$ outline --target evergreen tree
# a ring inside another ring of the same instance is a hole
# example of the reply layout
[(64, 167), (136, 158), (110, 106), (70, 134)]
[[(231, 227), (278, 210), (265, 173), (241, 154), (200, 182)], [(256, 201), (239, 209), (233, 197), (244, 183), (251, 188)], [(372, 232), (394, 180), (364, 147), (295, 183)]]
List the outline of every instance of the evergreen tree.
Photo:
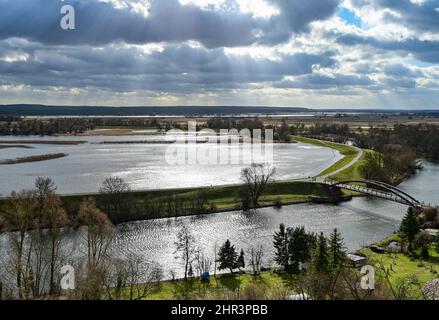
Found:
[(413, 242), (420, 229), (420, 224), (417, 218), (413, 207), (410, 207), (407, 212), (401, 223), (400, 229), (400, 233), (401, 233), (403, 237), (407, 239), (409, 243), (409, 251), (411, 251)]
[(236, 262), (236, 268), (241, 269), (245, 268), (245, 254), (243, 249), (242, 248), (239, 256)]
[(436, 234), (435, 241), (435, 248), (437, 253), (439, 253), (439, 233), (437, 236)]
[(233, 270), (235, 267), (237, 263), (237, 256), (238, 256), (234, 246), (233, 247), (228, 239), (221, 247), (218, 254), (218, 258), (217, 262), (221, 263), (217, 269), (222, 270), (229, 269), (232, 274), (233, 274)]
[(346, 257), (346, 250), (344, 246), (344, 240), (341, 235), (336, 228), (333, 232), (330, 236), (329, 243), (329, 250), (328, 248), (330, 263), (331, 267), (334, 269), (338, 268), (344, 261)]
[(276, 263), (284, 268), (284, 270), (287, 270), (289, 265), (288, 242), (288, 230), (286, 229), (284, 224), (281, 224), (279, 230), (279, 231), (274, 234), (274, 239), (273, 244), (275, 248), (275, 257), (274, 259)]
[(321, 233), (317, 240), (317, 244), (316, 247), (314, 260), (313, 260), (316, 270), (320, 272), (327, 272), (329, 267), (329, 262), (328, 247), (327, 240), (323, 234), (324, 233)]
[(307, 234), (304, 227), (297, 227), (288, 231), (288, 251), (289, 259), (290, 263), (288, 272), (298, 273), (300, 270), (300, 264), (309, 262), (311, 259), (312, 248), (313, 249), (315, 245), (315, 235)]

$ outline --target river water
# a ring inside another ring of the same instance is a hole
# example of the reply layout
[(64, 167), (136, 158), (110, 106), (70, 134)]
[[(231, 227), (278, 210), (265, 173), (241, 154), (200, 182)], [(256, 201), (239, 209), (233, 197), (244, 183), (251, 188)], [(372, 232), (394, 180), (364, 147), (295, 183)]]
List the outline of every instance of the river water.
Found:
[[(107, 137), (103, 136), (91, 137), (0, 137), (0, 140), (66, 140), (87, 141), (88, 143), (77, 145), (55, 145), (33, 144), (31, 149), (17, 148), (0, 149), (0, 160), (37, 155), (56, 153), (68, 153), (67, 157), (47, 161), (9, 165), (0, 165), (0, 196), (5, 196), (14, 190), (32, 188), (36, 177), (41, 176), (51, 177), (57, 184), (59, 193), (64, 194), (97, 192), (104, 179), (109, 176), (119, 176), (125, 179), (135, 190), (193, 187), (239, 183), (241, 169), (249, 164), (189, 164), (173, 165), (165, 161), (166, 150), (171, 145), (158, 143), (148, 144), (98, 144), (104, 141), (130, 141), (163, 140), (164, 136), (137, 136)], [(273, 166), (277, 169), (276, 180), (303, 178), (317, 174), (343, 157), (339, 153), (331, 149), (299, 143), (295, 144), (273, 144)], [(196, 153), (201, 154), (210, 152), (220, 154), (236, 152), (237, 146), (209, 144), (198, 144), (194, 146), (189, 146), (187, 152), (192, 154)]]
[[(341, 232), (347, 248), (351, 251), (384, 238), (397, 230), (407, 207), (388, 201), (371, 198), (356, 198), (351, 201), (338, 205), (314, 204), (305, 204), (286, 206), (280, 209), (266, 208), (250, 213), (235, 211), (215, 214), (127, 223), (117, 226), (117, 237), (114, 247), (115, 252), (120, 255), (131, 252), (141, 255), (147, 260), (159, 263), (168, 275), (171, 270), (181, 275), (181, 267), (178, 260), (174, 258), (176, 235), (183, 224), (187, 225), (195, 236), (198, 246), (213, 259), (215, 250), (228, 239), (239, 249), (247, 250), (252, 247), (262, 245), (265, 251), (264, 265), (271, 265), (273, 261), (273, 234), (282, 222), (288, 227), (305, 226), (308, 231), (323, 232), (327, 235), (336, 227)], [(24, 186), (30, 187), (36, 173), (51, 176), (56, 173), (55, 180), (59, 183), (72, 178), (71, 184), (61, 184), (61, 190), (77, 190), (78, 186), (74, 176), (80, 169), (81, 181), (88, 188), (96, 187), (96, 183), (87, 182), (92, 168), (99, 168), (99, 175), (93, 178), (99, 180), (115, 168), (119, 168), (118, 174), (137, 168), (149, 168), (152, 163), (144, 163), (139, 166), (130, 164), (124, 169), (117, 164), (120, 159), (135, 161), (136, 155), (144, 154), (146, 148), (152, 152), (161, 145), (124, 145), (120, 146), (94, 145), (73, 146), (70, 156), (61, 160), (54, 160), (50, 166), (43, 162), (10, 167), (6, 169), (0, 167), (2, 180), (0, 187), (2, 191)], [(290, 145), (277, 145), (275, 154), (280, 168), (279, 172), (282, 178), (313, 175), (340, 157), (328, 149), (299, 144)], [(225, 182), (235, 182), (240, 169), (223, 167), (222, 170), (206, 168), (191, 169), (185, 168), (177, 174), (175, 170), (161, 176), (167, 184), (173, 181), (172, 186), (186, 186), (187, 181), (180, 181), (187, 178), (193, 184), (221, 184)], [(424, 161), (424, 169), (400, 185), (401, 188), (420, 200), (433, 203), (439, 203), (438, 189), (439, 173), (439, 165)], [(152, 182), (148, 179), (143, 186), (154, 187), (163, 185), (163, 181)], [(72, 168), (65, 172), (61, 161), (70, 161)], [(100, 157), (97, 162), (86, 159), (89, 152), (94, 152), (92, 157)], [(156, 156), (151, 156), (158, 167), (154, 169), (156, 173), (161, 171)], [(191, 178), (190, 173), (204, 176), (201, 180)], [(118, 153), (114, 160), (107, 157), (116, 151), (115, 147)], [(77, 241), (77, 236), (71, 235), (70, 243)], [(79, 250), (82, 246), (79, 240), (75, 246)], [(142, 184), (133, 183), (137, 187)], [(130, 182), (137, 181), (134, 177)], [(48, 146), (38, 146), (43, 149)], [(137, 176), (142, 171), (136, 171)], [(173, 178), (172, 175), (182, 175)]]
[[(351, 251), (380, 240), (394, 233), (399, 227), (400, 222), (408, 207), (385, 200), (366, 198), (356, 198), (351, 201), (339, 205), (313, 204), (305, 204), (286, 206), (279, 210), (272, 208), (265, 208), (253, 213), (247, 213), (238, 211), (191, 217), (186, 217), (127, 223), (118, 227), (117, 252), (134, 252), (144, 256), (148, 259), (159, 263), (168, 271), (173, 270), (180, 274), (181, 267), (174, 257), (176, 235), (180, 227), (185, 224), (191, 229), (196, 238), (198, 246), (213, 258), (215, 250), (228, 239), (239, 249), (247, 250), (252, 247), (263, 245), (265, 253), (264, 265), (273, 265), (273, 233), (278, 230), (279, 224), (283, 223), (287, 226), (305, 226), (308, 231), (323, 232), (327, 235), (335, 228), (339, 230), (344, 238), (347, 249)], [(437, 180), (439, 182), (439, 165), (424, 161), (424, 169), (414, 176), (402, 183), (399, 187), (421, 200), (433, 203), (439, 203)]]

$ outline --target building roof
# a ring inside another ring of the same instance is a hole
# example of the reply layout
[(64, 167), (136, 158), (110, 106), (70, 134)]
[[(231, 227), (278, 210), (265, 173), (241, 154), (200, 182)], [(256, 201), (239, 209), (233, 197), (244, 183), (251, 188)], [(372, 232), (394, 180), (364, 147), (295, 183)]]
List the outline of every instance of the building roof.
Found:
[(435, 229), (429, 228), (430, 229), (425, 229), (424, 232), (425, 232), (431, 236), (435, 236), (439, 234), (439, 229)]
[(356, 262), (363, 261), (367, 259), (366, 257), (361, 256), (353, 254), (348, 254), (347, 257), (349, 260)]

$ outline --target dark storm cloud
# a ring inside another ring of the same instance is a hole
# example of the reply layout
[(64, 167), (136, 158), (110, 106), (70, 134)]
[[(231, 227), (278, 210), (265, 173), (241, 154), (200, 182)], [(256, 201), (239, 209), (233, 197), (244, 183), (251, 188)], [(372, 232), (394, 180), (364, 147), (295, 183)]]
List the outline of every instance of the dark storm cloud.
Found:
[(197, 40), (208, 48), (223, 47), (246, 46), (254, 43), (265, 42), (276, 43), (288, 40), (292, 33), (305, 30), (310, 22), (330, 17), (334, 12), (338, 4), (339, 0), (268, 0), (280, 9), (280, 14), (268, 20), (254, 17), (250, 14), (227, 10), (206, 10), (191, 4), (183, 5), (177, 0), (151, 0), (149, 13), (147, 17), (128, 8), (115, 8), (112, 4), (91, 0), (71, 1), (76, 10), (76, 30), (70, 31), (62, 30), (59, 25), (61, 17), (60, 8), (69, 1), (63, 3), (51, 0), (0, 0), (0, 38), (21, 37), (47, 44), (78, 44), (101, 45), (117, 41), (139, 44), (158, 42), (179, 42), (189, 40)]
[(265, 27), (266, 37), (262, 42), (275, 43), (288, 40), (291, 35), (291, 32), (302, 32), (307, 30), (311, 21), (324, 20), (332, 16), (340, 3), (339, 0), (270, 0), (268, 1), (280, 9), (280, 15), (273, 17)]
[(427, 0), (422, 2), (416, 3), (409, 0), (352, 0), (353, 5), (359, 7), (366, 5), (371, 5), (378, 10), (386, 9), (390, 9), (398, 15), (394, 15), (389, 13), (385, 14), (385, 21), (397, 23), (418, 31), (431, 32), (435, 32), (439, 31), (439, 0)]
[(26, 63), (21, 60), (13, 61), (0, 60), (0, 73), (4, 82), (11, 83), (20, 83), (33, 86), (100, 87), (123, 91), (136, 89), (190, 92), (205, 89), (248, 87), (249, 83), (257, 83), (280, 80), (286, 76), (294, 76), (313, 73), (313, 66), (332, 67), (336, 63), (332, 57), (336, 52), (323, 52), (319, 54), (296, 53), (280, 55), (278, 60), (258, 59), (245, 55), (227, 55), (223, 49), (213, 49), (197, 48), (186, 45), (170, 45), (161, 50), (147, 54), (139, 48), (130, 47), (108, 46), (98, 49), (87, 46), (64, 47), (60, 46), (46, 46), (15, 39), (0, 41), (0, 57), (16, 52), (27, 57)]

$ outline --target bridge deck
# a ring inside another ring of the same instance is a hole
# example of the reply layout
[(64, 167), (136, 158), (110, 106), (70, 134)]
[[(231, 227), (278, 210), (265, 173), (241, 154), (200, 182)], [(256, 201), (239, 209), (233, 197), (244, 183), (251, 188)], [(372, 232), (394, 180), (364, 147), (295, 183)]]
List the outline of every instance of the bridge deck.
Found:
[[(415, 199), (403, 191), (395, 187), (388, 188), (380, 182), (365, 180), (360, 182), (367, 183), (377, 185), (377, 188), (374, 188), (357, 184), (350, 184), (354, 181), (344, 182), (340, 182), (332, 180), (325, 178), (312, 178), (308, 181), (312, 182), (322, 184), (356, 192), (372, 196), (391, 201), (405, 205), (412, 206), (420, 208), (424, 208), (433, 207), (430, 205), (428, 205)], [(390, 191), (388, 192), (380, 189), (386, 189)]]

